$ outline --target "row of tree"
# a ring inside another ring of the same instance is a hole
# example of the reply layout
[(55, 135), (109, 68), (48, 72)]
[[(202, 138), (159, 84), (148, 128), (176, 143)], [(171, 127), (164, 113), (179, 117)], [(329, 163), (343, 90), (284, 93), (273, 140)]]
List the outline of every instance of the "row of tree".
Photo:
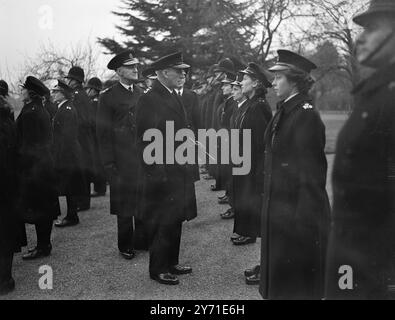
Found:
[[(309, 57), (318, 64), (319, 68), (315, 74), (317, 81), (314, 93), (319, 106), (323, 109), (348, 110), (351, 105), (349, 91), (360, 80), (360, 69), (354, 58), (353, 52), (358, 28), (352, 21), (352, 17), (366, 6), (369, 0), (183, 0), (120, 0), (120, 7), (112, 13), (119, 17), (120, 22), (117, 28), (123, 41), (119, 42), (112, 38), (99, 38), (98, 43), (106, 54), (115, 54), (127, 48), (133, 47), (146, 65), (163, 54), (177, 50), (183, 50), (186, 59), (193, 65), (193, 78), (200, 78), (208, 71), (209, 67), (224, 57), (231, 57), (243, 64), (252, 61), (268, 66), (272, 63), (278, 48), (287, 48), (298, 52)], [(67, 52), (61, 52), (49, 44), (43, 47), (38, 57), (27, 64), (26, 73), (32, 73), (45, 81), (55, 79), (64, 74), (70, 66), (77, 65), (84, 67), (88, 76), (103, 75), (102, 70), (98, 70), (96, 64), (98, 51), (93, 49), (91, 45), (80, 45)]]

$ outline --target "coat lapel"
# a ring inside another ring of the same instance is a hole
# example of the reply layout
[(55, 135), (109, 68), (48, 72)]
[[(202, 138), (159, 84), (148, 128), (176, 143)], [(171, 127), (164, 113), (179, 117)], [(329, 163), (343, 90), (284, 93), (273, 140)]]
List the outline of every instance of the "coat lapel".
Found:
[(162, 95), (163, 101), (165, 106), (171, 109), (179, 115), (182, 119), (186, 119), (185, 114), (185, 112), (181, 112), (186, 109), (184, 108), (180, 99), (176, 99), (158, 80), (156, 80), (154, 84), (152, 90), (156, 91), (161, 97)]

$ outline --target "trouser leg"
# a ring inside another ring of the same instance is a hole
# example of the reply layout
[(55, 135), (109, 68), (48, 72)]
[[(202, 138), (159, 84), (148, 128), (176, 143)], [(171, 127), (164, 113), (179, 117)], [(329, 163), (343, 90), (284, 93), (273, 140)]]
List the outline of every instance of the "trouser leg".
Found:
[(181, 230), (180, 223), (163, 223), (158, 225), (153, 235), (152, 242), (150, 248), (150, 259), (149, 270), (151, 275), (156, 275), (169, 272), (171, 267), (178, 264), (179, 248), (180, 247), (179, 243), (181, 235), (180, 230)]
[(118, 241), (118, 248), (120, 252), (126, 252), (130, 250), (133, 250), (133, 236), (134, 232), (133, 223), (133, 217), (123, 217), (117, 216)]

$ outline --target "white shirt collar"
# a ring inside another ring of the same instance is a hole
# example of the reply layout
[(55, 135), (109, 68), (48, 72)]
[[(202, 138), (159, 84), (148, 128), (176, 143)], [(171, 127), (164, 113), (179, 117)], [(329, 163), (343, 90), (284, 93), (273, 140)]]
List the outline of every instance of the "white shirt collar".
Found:
[(246, 99), (242, 101), (243, 102), (238, 103), (238, 108), (242, 108), (240, 107), (249, 99)]
[(59, 102), (58, 109), (59, 109), (66, 103), (67, 103), (68, 100), (66, 100), (62, 101), (60, 104)]
[(165, 85), (158, 79), (158, 80), (161, 84), (163, 86), (168, 90), (171, 95), (173, 93), (173, 90), (170, 89)]
[(298, 95), (300, 93), (296, 93), (292, 95), (287, 98), (284, 102), (285, 103), (290, 100), (294, 97)]
[(182, 89), (175, 89), (176, 93), (180, 95), (181, 97), (183, 95), (184, 89), (185, 88), (180, 88)]
[[(127, 90), (133, 92), (134, 91), (134, 87), (132, 83), (132, 85), (127, 85), (121, 82), (119, 83)], [(128, 89), (132, 88), (131, 89), (131, 90)]]

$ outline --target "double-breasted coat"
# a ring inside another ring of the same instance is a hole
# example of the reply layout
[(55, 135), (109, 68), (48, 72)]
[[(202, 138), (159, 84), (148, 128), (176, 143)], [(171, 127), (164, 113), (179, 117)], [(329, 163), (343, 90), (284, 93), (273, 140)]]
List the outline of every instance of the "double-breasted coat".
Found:
[(242, 149), (241, 152), (245, 155), (250, 152), (251, 166), (251, 170), (247, 175), (237, 176), (233, 176), (233, 204), (235, 213), (234, 228), (234, 232), (240, 235), (248, 237), (259, 237), (261, 232), (261, 214), (264, 177), (262, 167), (263, 169), (265, 145), (264, 138), (266, 129), (272, 117), (272, 112), (270, 106), (266, 101), (264, 95), (256, 95), (246, 103), (235, 124), (235, 129), (240, 130), (240, 147), (243, 148), (242, 137), (244, 130), (251, 130), (251, 149)]
[[(188, 118), (188, 122), (193, 130), (196, 140), (198, 136), (198, 132), (200, 124), (200, 113), (199, 102), (198, 97), (196, 93), (186, 88), (184, 88), (182, 93), (181, 100), (185, 108)], [(195, 165), (191, 165), (190, 169), (192, 172), (194, 177), (194, 181), (200, 181), (200, 176), (198, 162), (198, 158), (196, 155), (196, 162)], [(196, 148), (196, 154), (198, 154), (197, 147)]]
[(85, 194), (86, 186), (87, 182), (83, 173), (83, 162), (82, 149), (79, 142), (78, 119), (77, 113), (75, 108), (71, 101), (67, 100), (60, 104), (53, 120), (53, 141), (52, 150), (54, 158), (57, 180), (58, 192), (60, 196), (81, 196)]
[(60, 214), (53, 157), (51, 150), (52, 140), (52, 133), (50, 117), (39, 98), (29, 103), (25, 104), (16, 122), (17, 128), (17, 163), (18, 185), (18, 210), (21, 215), (23, 222), (30, 223), (36, 223), (42, 220), (51, 219), (56, 219)]
[[(388, 279), (395, 276), (389, 273), (394, 254), (395, 203), (395, 64), (384, 67), (362, 83), (354, 90), (355, 98), (355, 108), (339, 135), (332, 180), (334, 198), (331, 230), (328, 249), (326, 287), (327, 299), (380, 299), (385, 298), (387, 289)], [(339, 269), (343, 266), (348, 266), (352, 268), (353, 274), (353, 290), (341, 290), (338, 284), (341, 276)]]
[(140, 184), (139, 172), (140, 164), (136, 144), (136, 106), (139, 99), (142, 94), (142, 90), (138, 86), (134, 86), (133, 92), (129, 91), (118, 82), (117, 84), (105, 91), (100, 96), (97, 117), (97, 136), (102, 162), (107, 173), (110, 184), (110, 190), (111, 214), (123, 217), (131, 217), (135, 216), (137, 207), (137, 194)]
[(10, 109), (6, 104), (5, 100), (0, 95), (0, 254), (9, 254), (20, 251), (21, 247), (26, 245), (26, 242), (21, 242), (20, 231), (17, 215), (15, 210), (17, 186), (16, 181), (16, 131), (14, 122), (11, 119), (12, 114)]
[[(164, 145), (161, 146), (164, 155), (172, 150), (167, 150), (166, 145), (166, 138), (174, 139), (174, 137), (167, 137), (166, 126), (166, 122), (170, 122), (174, 124), (174, 131), (188, 128), (191, 129), (186, 111), (181, 101), (176, 95), (171, 93), (157, 80), (150, 91), (141, 97), (138, 104), (137, 117), (137, 128), (139, 151), (143, 168), (143, 183), (141, 197), (141, 210), (140, 212), (142, 220), (152, 225), (164, 223), (176, 223), (194, 219), (197, 215), (196, 197), (195, 193), (194, 178), (188, 165), (181, 165), (176, 162), (172, 164), (164, 162), (164, 164), (154, 164), (150, 165), (145, 162), (143, 158), (144, 149), (151, 143), (143, 140), (144, 133), (150, 129), (157, 129), (161, 134), (164, 140)], [(175, 151), (182, 142), (175, 142)]]
[(260, 292), (264, 299), (322, 299), (324, 290), (324, 266), (330, 209), (326, 188), (327, 162), (324, 150), (326, 141), (325, 136), (325, 127), (317, 110), (313, 107), (311, 99), (307, 95), (298, 94), (286, 102), (279, 105), (279, 109), (269, 125), (265, 137), (264, 190), (262, 217), (261, 281)]
[[(72, 102), (77, 112), (78, 118), (78, 128), (79, 140), (82, 150), (82, 154), (83, 168), (88, 179), (90, 175), (94, 174), (94, 139), (93, 135), (94, 121), (93, 109), (91, 105), (90, 100), (82, 85), (75, 89), (74, 93), (74, 97)], [(89, 188), (87, 188), (87, 192), (90, 192)]]

